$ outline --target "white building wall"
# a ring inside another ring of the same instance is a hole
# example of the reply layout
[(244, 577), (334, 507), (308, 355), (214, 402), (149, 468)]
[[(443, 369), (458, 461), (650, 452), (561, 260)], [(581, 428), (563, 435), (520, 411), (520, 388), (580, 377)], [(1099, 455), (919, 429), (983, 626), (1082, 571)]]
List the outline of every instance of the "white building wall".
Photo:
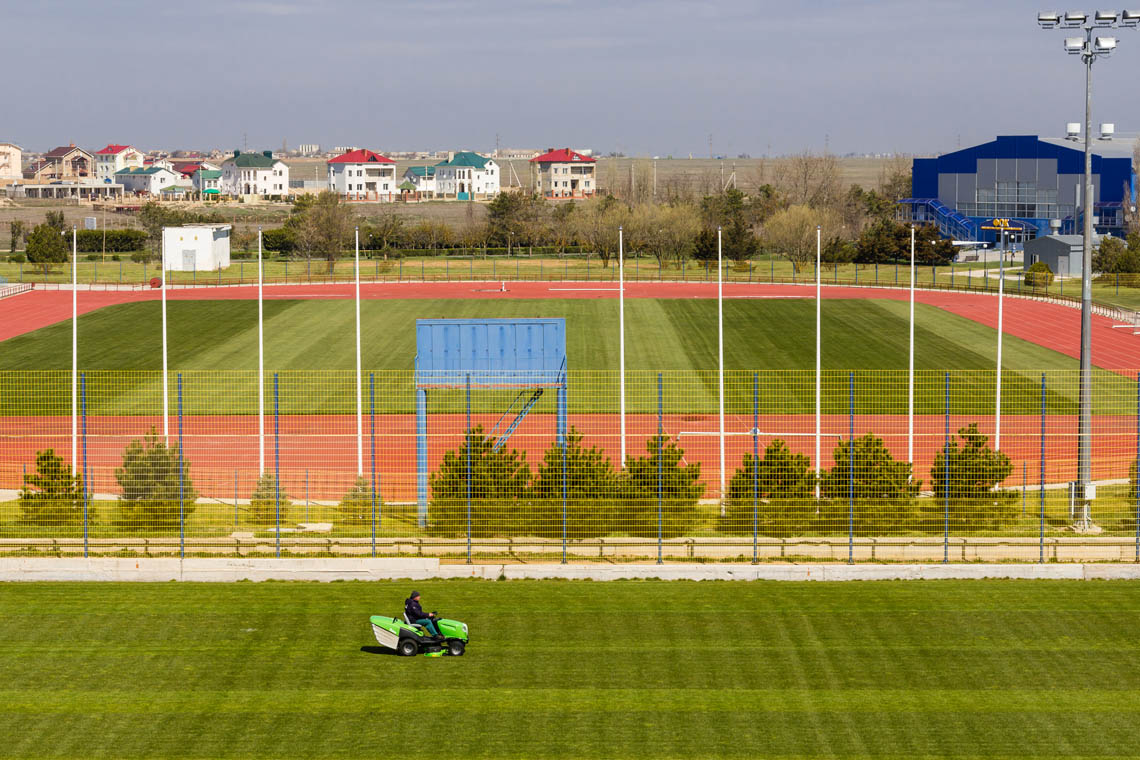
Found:
[(115, 154), (95, 154), (96, 178), (100, 180), (113, 178), (116, 172), (126, 168), (141, 168), (144, 164), (144, 155), (139, 151), (133, 148), (128, 148)]
[(22, 152), (21, 148), (13, 144), (7, 143), (0, 143), (0, 180), (18, 180), (22, 179)]
[[(399, 192), (397, 179), (395, 175), (395, 164), (370, 162), (350, 164), (341, 163), (329, 164), (329, 190), (338, 194), (385, 200)], [(382, 176), (370, 176), (369, 171)]]
[(166, 271), (211, 271), (228, 268), (230, 261), (230, 227), (218, 225), (202, 225), (200, 226), (168, 227), (163, 229), (163, 246)]
[(289, 195), (289, 167), (281, 161), (276, 161), (272, 168), (240, 167), (230, 163), (223, 164), (221, 188), (222, 192), (233, 195), (242, 195), (246, 194), (255, 195)]

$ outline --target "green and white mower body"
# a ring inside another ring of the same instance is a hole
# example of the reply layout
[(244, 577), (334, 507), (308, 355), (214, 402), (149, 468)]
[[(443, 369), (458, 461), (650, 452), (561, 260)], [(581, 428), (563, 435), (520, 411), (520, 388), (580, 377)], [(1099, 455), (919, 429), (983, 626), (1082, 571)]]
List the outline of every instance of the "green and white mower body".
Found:
[(435, 621), (443, 640), (437, 640), (423, 628), (409, 623), (403, 619), (377, 615), (373, 615), (370, 619), (374, 635), (381, 646), (395, 651), (402, 656), (413, 656), (419, 653), (436, 656), (440, 655), (463, 656), (469, 638), (467, 625), (459, 621), (440, 618)]

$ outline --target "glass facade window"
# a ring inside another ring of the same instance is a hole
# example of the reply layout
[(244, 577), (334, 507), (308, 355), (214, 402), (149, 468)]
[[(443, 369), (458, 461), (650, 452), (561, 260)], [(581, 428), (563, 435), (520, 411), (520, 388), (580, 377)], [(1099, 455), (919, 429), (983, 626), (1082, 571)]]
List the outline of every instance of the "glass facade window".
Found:
[(1062, 218), (1073, 214), (1073, 207), (1069, 205), (1061, 205), (1057, 203), (1058, 195), (1056, 189), (1038, 189), (1035, 182), (997, 182), (995, 188), (976, 188), (976, 203), (962, 203), (959, 211), (968, 216), (990, 218)]

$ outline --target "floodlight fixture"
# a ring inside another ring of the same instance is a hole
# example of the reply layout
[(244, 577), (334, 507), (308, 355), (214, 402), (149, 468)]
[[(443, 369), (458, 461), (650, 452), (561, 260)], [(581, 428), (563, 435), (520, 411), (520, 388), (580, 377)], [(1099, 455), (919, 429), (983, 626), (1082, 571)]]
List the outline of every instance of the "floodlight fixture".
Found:
[(1038, 14), (1038, 25), (1045, 29), (1052, 29), (1057, 27), (1061, 22), (1061, 14), (1057, 12), (1042, 12)]
[(1082, 27), (1088, 22), (1088, 14), (1084, 12), (1071, 11), (1065, 13), (1063, 22), (1065, 27), (1074, 28)]
[(1084, 51), (1085, 39), (1080, 37), (1070, 37), (1064, 39), (1064, 48), (1067, 53), (1071, 55), (1076, 55), (1080, 54)]
[(1094, 43), (1094, 50), (1099, 54), (1110, 54), (1117, 46), (1118, 41), (1116, 37), (1096, 37)]
[(1121, 12), (1120, 20), (1122, 25), (1128, 27), (1137, 27), (1140, 23), (1140, 10), (1126, 10)]
[(1111, 27), (1116, 25), (1118, 17), (1116, 10), (1097, 10), (1094, 15), (1094, 26), (1099, 27)]

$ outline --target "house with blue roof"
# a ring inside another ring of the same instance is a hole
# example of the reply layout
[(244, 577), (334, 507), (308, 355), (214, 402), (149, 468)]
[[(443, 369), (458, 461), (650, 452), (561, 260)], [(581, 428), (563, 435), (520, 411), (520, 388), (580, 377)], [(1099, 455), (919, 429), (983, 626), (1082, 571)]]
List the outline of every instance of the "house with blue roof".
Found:
[[(1044, 138), (1036, 136), (1000, 136), (992, 141), (931, 158), (915, 158), (912, 170), (912, 197), (900, 201), (906, 217), (916, 222), (935, 224), (946, 238), (998, 243), (1004, 229), (1007, 241), (1015, 244), (1054, 232), (1079, 235), (1083, 227), (1084, 140), (1073, 132), (1067, 138)], [(1092, 142), (1092, 170), (1095, 231), (1102, 234), (1124, 235), (1128, 215), (1133, 214), (1137, 201), (1137, 174), (1133, 159), (1136, 140), (1116, 139), (1109, 125), (1103, 125), (1100, 137)]]
[(501, 173), (498, 165), (494, 160), (469, 151), (449, 153), (449, 159), (435, 165), (435, 186), (436, 197), (469, 200), (489, 199), (499, 194)]

